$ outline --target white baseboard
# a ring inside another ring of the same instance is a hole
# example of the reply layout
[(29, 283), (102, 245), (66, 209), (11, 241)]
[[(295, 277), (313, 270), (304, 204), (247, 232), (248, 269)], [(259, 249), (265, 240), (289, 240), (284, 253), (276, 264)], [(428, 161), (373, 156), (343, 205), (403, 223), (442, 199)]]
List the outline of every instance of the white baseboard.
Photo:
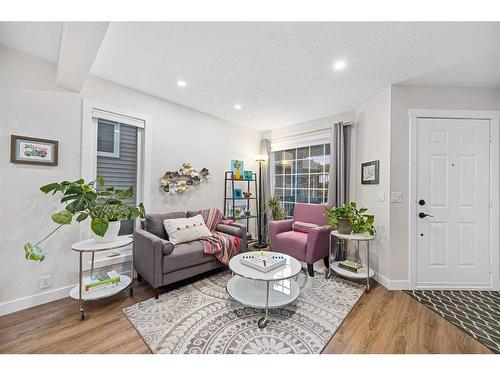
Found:
[(386, 289), (391, 290), (408, 290), (409, 288), (409, 280), (390, 280), (380, 274), (376, 273), (375, 272), (374, 279), (386, 288)]
[[(67, 286), (47, 291), (34, 295), (24, 297), (10, 301), (0, 303), (0, 316), (40, 305), (57, 300), (64, 298), (69, 297), (69, 293), (72, 288), (76, 286), (76, 284)], [(119, 273), (125, 275), (130, 276), (130, 270), (126, 270)]]
[(29, 296), (24, 297), (10, 301), (5, 302), (0, 304), (0, 316), (12, 313), (21, 310), (40, 305), (57, 300), (62, 298), (69, 297), (69, 292), (75, 285), (70, 285), (40, 293), (35, 295)]

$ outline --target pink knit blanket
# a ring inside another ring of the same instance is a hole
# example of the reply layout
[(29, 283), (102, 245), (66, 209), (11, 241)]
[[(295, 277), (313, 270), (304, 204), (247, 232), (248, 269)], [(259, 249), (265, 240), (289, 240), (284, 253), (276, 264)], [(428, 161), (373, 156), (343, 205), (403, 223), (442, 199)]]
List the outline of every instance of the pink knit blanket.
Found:
[(225, 219), (219, 209), (207, 209), (199, 211), (204, 220), (206, 225), (212, 234), (210, 237), (205, 237), (200, 240), (203, 245), (205, 253), (214, 255), (221, 263), (227, 265), (232, 256), (239, 253), (240, 238), (238, 237), (217, 231), (216, 228), (219, 223), (230, 224), (233, 222)]

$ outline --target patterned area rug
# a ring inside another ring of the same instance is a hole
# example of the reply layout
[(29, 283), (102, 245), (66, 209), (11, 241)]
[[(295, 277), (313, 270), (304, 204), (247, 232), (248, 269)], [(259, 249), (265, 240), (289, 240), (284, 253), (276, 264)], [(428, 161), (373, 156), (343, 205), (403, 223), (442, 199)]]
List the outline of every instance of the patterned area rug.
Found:
[(480, 291), (439, 291), (435, 290), (419, 291), (405, 291), (409, 294), (425, 305), (441, 315), (445, 319), (464, 331), (496, 353), (500, 353), (500, 292)]
[(299, 297), (290, 305), (270, 310), (268, 325), (263, 329), (257, 328), (257, 322), (263, 315), (263, 310), (246, 307), (231, 299), (226, 291), (226, 285), (231, 276), (230, 271), (224, 271), (191, 284), (162, 294), (158, 300), (149, 299), (122, 310), (153, 353), (190, 353), (237, 354), (276, 353), (291, 354), (295, 353), (310, 354), (320, 353), (363, 293), (364, 287), (351, 282), (333, 277), (327, 280), (318, 272), (314, 278), (310, 278), (302, 271), (297, 280), (301, 290)]

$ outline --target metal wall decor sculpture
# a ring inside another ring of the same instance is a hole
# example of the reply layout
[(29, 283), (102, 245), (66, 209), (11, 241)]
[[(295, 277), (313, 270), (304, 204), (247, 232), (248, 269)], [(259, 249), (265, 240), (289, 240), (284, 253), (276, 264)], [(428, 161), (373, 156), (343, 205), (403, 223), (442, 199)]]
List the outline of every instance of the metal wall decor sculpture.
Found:
[(207, 168), (203, 168), (199, 171), (193, 168), (190, 163), (183, 163), (181, 168), (177, 171), (167, 171), (161, 179), (161, 184), (165, 192), (172, 192), (183, 193), (187, 191), (191, 186), (197, 185), (203, 181), (207, 180), (210, 176), (209, 170)]

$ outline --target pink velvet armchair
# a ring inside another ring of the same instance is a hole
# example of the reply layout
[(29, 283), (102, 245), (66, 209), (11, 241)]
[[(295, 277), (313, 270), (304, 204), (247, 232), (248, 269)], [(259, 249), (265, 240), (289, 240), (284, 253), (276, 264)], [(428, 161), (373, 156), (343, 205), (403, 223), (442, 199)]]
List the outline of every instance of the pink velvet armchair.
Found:
[[(324, 211), (325, 206), (314, 204), (296, 203), (294, 209), (294, 218), (286, 220), (274, 221), (270, 223), (270, 250), (280, 252), (292, 256), (298, 260), (307, 263), (308, 272), (310, 276), (314, 276), (313, 263), (323, 258), (325, 266), (329, 269), (329, 246), (331, 227), (327, 225), (327, 220)], [(292, 228), (294, 221), (316, 224), (320, 226), (314, 228), (308, 233), (294, 231)]]

